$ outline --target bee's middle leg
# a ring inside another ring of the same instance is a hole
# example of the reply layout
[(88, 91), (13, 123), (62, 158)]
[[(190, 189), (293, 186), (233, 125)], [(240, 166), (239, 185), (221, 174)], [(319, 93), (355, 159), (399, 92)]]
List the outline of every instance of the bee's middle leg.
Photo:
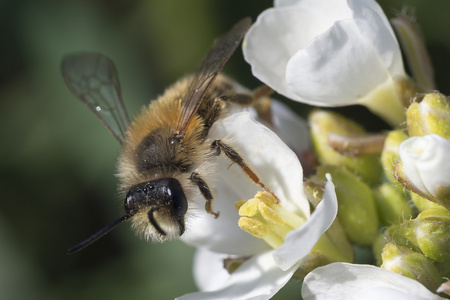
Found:
[(243, 171), (253, 182), (261, 187), (267, 192), (274, 196), (276, 203), (280, 203), (278, 197), (263, 183), (261, 181), (257, 174), (247, 165), (242, 157), (231, 147), (219, 139), (216, 139), (212, 144), (210, 149), (215, 150), (215, 155), (220, 155), (221, 151), (234, 163), (238, 164)]
[(212, 214), (217, 218), (218, 218), (219, 214), (219, 212), (214, 212), (212, 209), (212, 205), (213, 197), (210, 189), (204, 180), (201, 178), (199, 173), (195, 172), (194, 171), (191, 175), (190, 179), (199, 187), (201, 193), (206, 200), (205, 209), (207, 213)]

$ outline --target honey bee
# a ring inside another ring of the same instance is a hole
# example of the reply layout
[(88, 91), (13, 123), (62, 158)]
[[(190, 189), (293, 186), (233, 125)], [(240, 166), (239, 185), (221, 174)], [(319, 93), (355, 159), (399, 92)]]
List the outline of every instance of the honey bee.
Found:
[(250, 93), (242, 88), (235, 82), (219, 73), (236, 49), (251, 24), (250, 18), (245, 18), (236, 24), (228, 33), (217, 39), (208, 53), (194, 74), (181, 79), (141, 111), (130, 124), (121, 96), (119, 81), (115, 67), (111, 60), (101, 54), (91, 53), (83, 53), (66, 56), (62, 63), (62, 72), (65, 82), (73, 94), (78, 98), (101, 120), (122, 146), (122, 152), (118, 162), (119, 188), (124, 197), (125, 214), (90, 237), (67, 251), (71, 253), (81, 250), (94, 242), (125, 221), (131, 220), (133, 227), (137, 233), (158, 243), (177, 238), (185, 232), (185, 216), (189, 209), (189, 203), (198, 191), (206, 200), (205, 211), (217, 218), (220, 214), (212, 209), (213, 194), (206, 177), (209, 168), (214, 167), (214, 158), (222, 153), (239, 166), (251, 180), (267, 191), (270, 192), (239, 154), (231, 146), (219, 139), (213, 140), (208, 139), (208, 132), (212, 125), (224, 115), (230, 105), (236, 104), (244, 106), (249, 106), (262, 95), (258, 92)]

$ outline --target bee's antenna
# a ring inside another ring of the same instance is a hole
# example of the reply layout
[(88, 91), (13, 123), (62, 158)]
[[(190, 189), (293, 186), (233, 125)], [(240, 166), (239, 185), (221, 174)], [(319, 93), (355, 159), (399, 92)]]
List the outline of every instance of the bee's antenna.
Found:
[(81, 250), (85, 248), (93, 243), (114, 229), (120, 224), (128, 220), (128, 219), (132, 216), (127, 214), (109, 224), (82, 242), (67, 250), (66, 254), (72, 254)]

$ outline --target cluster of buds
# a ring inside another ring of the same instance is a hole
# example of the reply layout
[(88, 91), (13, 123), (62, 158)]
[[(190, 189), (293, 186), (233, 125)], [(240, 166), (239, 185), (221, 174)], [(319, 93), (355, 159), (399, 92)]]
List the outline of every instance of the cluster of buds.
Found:
[(313, 182), (318, 182), (317, 178), (323, 178), (325, 173), (331, 173), (335, 185), (338, 202), (338, 219), (349, 241), (355, 245), (372, 246), (378, 266), (417, 280), (434, 293), (450, 274), (450, 104), (450, 100), (444, 95), (434, 92), (415, 99), (407, 110), (406, 117), (407, 129), (396, 129), (384, 134), (368, 134), (355, 122), (335, 113), (315, 110), (310, 116), (311, 133), (316, 154), (320, 164), (315, 175), (309, 179)]
[[(255, 143), (249, 154), (268, 154), (267, 167), (257, 161), (264, 179), (281, 201), (274, 201), (268, 193), (258, 193), (249, 200), (237, 201), (238, 226), (249, 236), (236, 243), (238, 235), (230, 241), (238, 245), (231, 250), (226, 242), (219, 250), (211, 241), (221, 241), (216, 236), (208, 241), (209, 250), (229, 254), (234, 264), (207, 296), (240, 299), (256, 298), (269, 299), (293, 276), (303, 278), (302, 297), (306, 299), (384, 297), (383, 292), (408, 296), (426, 299), (450, 293), (448, 279), (450, 274), (450, 99), (435, 90), (431, 64), (415, 23), (406, 15), (400, 14), (390, 22), (374, 0), (275, 0), (275, 8), (264, 11), (246, 34), (243, 44), (244, 57), (250, 64), (254, 75), (277, 93), (292, 100), (320, 107), (363, 105), (390, 125), (392, 130), (388, 132), (367, 133), (363, 126), (344, 116), (326, 109), (314, 109), (309, 116), (309, 139), (291, 122), (282, 131), (276, 128), (287, 116), (270, 111), (269, 125), (294, 151), (290, 153), (274, 147), (264, 139), (244, 136)], [(312, 149), (293, 148), (298, 140), (311, 140)], [(406, 57), (411, 74), (406, 74), (401, 53)], [(211, 282), (211, 272), (205, 272), (204, 281)], [(299, 168), (297, 156), (302, 162), (305, 173)], [(236, 248), (244, 248), (243, 252), (236, 253)], [(238, 247), (252, 241), (251, 245)]]

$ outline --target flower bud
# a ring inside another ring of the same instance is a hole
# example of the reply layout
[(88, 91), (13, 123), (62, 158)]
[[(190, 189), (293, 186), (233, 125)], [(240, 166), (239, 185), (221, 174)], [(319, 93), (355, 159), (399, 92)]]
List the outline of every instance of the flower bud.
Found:
[(380, 182), (381, 168), (377, 155), (368, 155), (353, 157), (343, 155), (332, 149), (328, 143), (330, 134), (337, 134), (343, 136), (363, 135), (365, 132), (363, 128), (354, 122), (336, 113), (316, 110), (312, 112), (309, 118), (311, 129), (311, 133), (313, 144), (315, 148), (317, 156), (321, 164), (327, 164), (344, 167), (356, 174), (371, 185), (375, 185)]
[(411, 104), (407, 111), (407, 123), (408, 131), (410, 136), (423, 136), (432, 134), (436, 134), (450, 140), (450, 100), (445, 96), (437, 92), (425, 95), (421, 102), (417, 103), (417, 102)]
[(322, 266), (335, 262), (336, 261), (330, 260), (330, 258), (319, 251), (317, 251), (313, 250), (302, 259), (299, 263), (299, 267), (295, 273), (294, 272), (294, 277), (301, 279), (303, 279), (308, 273), (312, 271), (316, 268)]
[(427, 257), (408, 248), (396, 245), (393, 243), (389, 243), (383, 248), (382, 257), (383, 263), (380, 268), (387, 269), (407, 277), (417, 280), (431, 291), (435, 292), (443, 281), (443, 280), (436, 266)]
[(381, 255), (384, 248), (386, 244), (391, 243), (409, 248), (417, 252), (420, 252), (420, 249), (411, 243), (408, 238), (408, 234), (412, 234), (409, 232), (405, 232), (400, 224), (395, 224), (386, 228), (384, 232), (378, 235), (374, 242), (372, 246), (373, 253), (376, 259), (377, 264), (379, 267), (382, 263), (382, 259)]
[(393, 224), (397, 224), (412, 217), (413, 213), (412, 209), (405, 194), (395, 188), (391, 183), (385, 183), (374, 190), (375, 201), (378, 211), (379, 216), (382, 223), (387, 226)]
[(324, 178), (326, 173), (330, 173), (333, 179), (334, 184), (338, 201), (338, 218), (348, 238), (353, 242), (364, 245), (370, 245), (377, 236), (379, 222), (372, 192), (368, 185), (364, 183), (361, 179), (349, 171), (341, 167), (327, 165), (329, 166), (320, 166), (317, 172), (317, 177)]
[[(329, 239), (329, 243), (334, 244), (333, 248), (339, 249), (339, 251), (334, 251), (340, 253), (341, 257), (341, 261), (353, 262), (354, 258), (354, 254), (352, 246), (349, 241), (338, 217), (337, 217), (332, 224), (325, 233), (326, 238)], [(321, 200), (322, 198), (324, 186), (320, 184), (313, 182), (312, 180), (304, 182), (304, 191), (309, 201), (312, 205), (315, 208)], [(321, 255), (325, 255), (322, 252)], [(316, 181), (318, 181), (316, 177)]]
[[(450, 264), (450, 212), (444, 208), (432, 208), (422, 212), (416, 219), (407, 220), (400, 224), (388, 227), (383, 236), (385, 240), (411, 249), (411, 250), (422, 253), (433, 261), (446, 264)], [(382, 247), (382, 240), (378, 242), (375, 252)]]
[(411, 193), (411, 199), (414, 204), (419, 212), (425, 211), (426, 210), (430, 208), (444, 208), (444, 207), (425, 198), (415, 193)]
[(399, 153), (399, 145), (409, 137), (406, 131), (402, 130), (395, 130), (390, 132), (389, 133), (385, 141), (383, 150), (381, 154), (381, 163), (385, 174), (388, 180), (401, 190), (403, 190), (403, 186), (397, 181), (393, 174), (393, 170), (396, 163), (400, 160)]
[(394, 175), (407, 189), (449, 209), (450, 209), (450, 141), (438, 135), (433, 134), (422, 137), (413, 137), (408, 139), (401, 144), (399, 150), (401, 162), (397, 163), (394, 171)]
[(431, 208), (420, 213), (414, 222), (416, 233), (416, 238), (417, 244), (421, 251), (429, 258), (437, 262), (444, 263), (450, 266), (450, 211), (444, 208)]

